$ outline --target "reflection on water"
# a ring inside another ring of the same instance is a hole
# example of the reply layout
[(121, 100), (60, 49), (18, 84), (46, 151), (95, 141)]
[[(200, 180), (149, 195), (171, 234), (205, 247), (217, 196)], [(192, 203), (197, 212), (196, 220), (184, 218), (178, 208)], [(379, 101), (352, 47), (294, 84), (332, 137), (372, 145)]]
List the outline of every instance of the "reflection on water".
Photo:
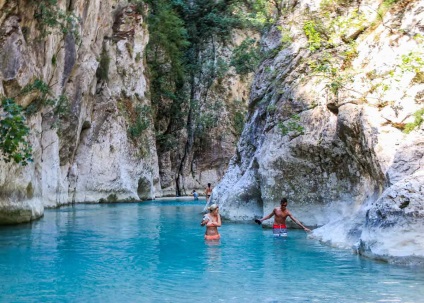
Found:
[[(424, 302), (424, 269), (397, 267), (364, 259), (347, 251), (330, 248), (307, 238), (303, 231), (289, 231), (288, 238), (274, 238), (271, 230), (262, 228), (255, 224), (239, 224), (224, 222), (220, 229), (221, 239), (217, 241), (204, 241), (204, 228), (199, 225), (202, 215), (203, 203), (166, 201), (131, 204), (77, 205), (54, 210), (48, 210), (42, 219), (32, 224), (0, 228), (0, 302), (232, 302), (410, 302), (417, 303)], [(213, 296), (205, 295), (212, 292)]]
[(207, 271), (211, 272), (215, 271), (218, 272), (221, 270), (222, 266), (221, 244), (221, 240), (210, 240), (206, 241), (205, 239), (206, 255), (206, 261)]

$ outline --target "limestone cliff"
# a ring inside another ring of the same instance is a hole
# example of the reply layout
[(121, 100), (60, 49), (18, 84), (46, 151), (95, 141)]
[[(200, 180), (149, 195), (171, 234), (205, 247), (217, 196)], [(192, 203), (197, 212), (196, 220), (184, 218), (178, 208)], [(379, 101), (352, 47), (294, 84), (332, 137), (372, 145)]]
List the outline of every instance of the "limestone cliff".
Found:
[[(208, 183), (216, 184), (223, 176), (230, 160), (234, 153), (237, 142), (240, 135), (235, 124), (235, 116), (238, 115), (244, 119), (251, 80), (251, 76), (241, 77), (230, 67), (220, 76), (216, 76), (217, 62), (223, 62), (228, 65), (231, 58), (232, 51), (248, 34), (235, 30), (225, 45), (215, 37), (208, 38), (204, 43), (203, 50), (199, 52), (196, 63), (199, 67), (199, 71), (194, 74), (192, 82), (188, 85), (190, 92), (190, 108), (185, 119), (187, 126), (176, 133), (177, 142), (173, 148), (159, 148), (158, 152), (160, 176), (164, 195), (170, 196), (191, 194), (192, 189), (196, 189), (199, 193), (203, 193)], [(168, 128), (169, 122), (166, 122), (164, 129)], [(216, 66), (212, 70), (211, 66)]]
[[(189, 194), (193, 188), (202, 191), (209, 182), (215, 184), (222, 176), (235, 149), (242, 125), (234, 125), (235, 114), (242, 121), (246, 109), (250, 83), (249, 75), (241, 79), (229, 65), (232, 51), (249, 33), (234, 30), (225, 41), (215, 34), (201, 33), (202, 41), (191, 44), (198, 49), (196, 56), (196, 70), (182, 86), (186, 96), (179, 105), (172, 98), (160, 96), (161, 105), (154, 104), (152, 95), (156, 94), (152, 79), (156, 66), (148, 66), (147, 46), (150, 38), (148, 19), (155, 2), (136, 0), (130, 1), (108, 0), (104, 1), (66, 0), (0, 0), (0, 96), (12, 99), (22, 107), (27, 121), (33, 161), (26, 166), (6, 161), (0, 154), (0, 225), (31, 221), (43, 215), (44, 207), (55, 207), (69, 203), (137, 201), (158, 197)], [(159, 116), (157, 107), (171, 105), (169, 111)], [(160, 66), (166, 71), (171, 62), (165, 60)], [(170, 133), (173, 141), (164, 143), (162, 139)], [(173, 121), (168, 117), (173, 110), (179, 111)], [(161, 49), (150, 53), (160, 58)], [(1, 119), (8, 114), (0, 107)], [(166, 15), (163, 23), (172, 16)]]
[(422, 262), (424, 255), (423, 221), (424, 217), (424, 131), (422, 122), (424, 85), (423, 43), (424, 31), (424, 2), (411, 0), (391, 1), (324, 1), (303, 0), (283, 2), (278, 23), (267, 32), (261, 43), (269, 55), (256, 72), (250, 95), (248, 120), (226, 174), (213, 194), (213, 201), (220, 204), (224, 217), (236, 220), (248, 220), (270, 213), (282, 197), (288, 197), (290, 211), (306, 225), (318, 227), (312, 235), (332, 245), (353, 248), (361, 254), (394, 262)]
[[(153, 198), (161, 195), (156, 149), (151, 117), (144, 109), (150, 105), (146, 97), (147, 83), (144, 73), (143, 57), (148, 38), (148, 33), (144, 21), (147, 7), (114, 0), (106, 1), (59, 1), (58, 6), (50, 5), (48, 1), (0, 1), (0, 94), (9, 97), (15, 97), (16, 102), (25, 108), (28, 124), (31, 130), (29, 140), (33, 148), (33, 162), (24, 167), (11, 163), (0, 162), (0, 223), (25, 222), (41, 216), (45, 206), (52, 207), (67, 203), (136, 200)], [(49, 98), (57, 101), (47, 103), (40, 99), (37, 91), (24, 96), (19, 93), (37, 80), (42, 81), (49, 86)]]

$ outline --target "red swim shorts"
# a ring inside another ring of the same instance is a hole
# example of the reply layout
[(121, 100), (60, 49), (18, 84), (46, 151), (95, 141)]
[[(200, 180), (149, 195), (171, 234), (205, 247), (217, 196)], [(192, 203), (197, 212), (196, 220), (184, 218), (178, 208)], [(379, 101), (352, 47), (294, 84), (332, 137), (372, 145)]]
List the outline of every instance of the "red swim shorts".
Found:
[(280, 229), (286, 229), (287, 228), (285, 224), (274, 224), (273, 227), (273, 229), (277, 229), (275, 228)]

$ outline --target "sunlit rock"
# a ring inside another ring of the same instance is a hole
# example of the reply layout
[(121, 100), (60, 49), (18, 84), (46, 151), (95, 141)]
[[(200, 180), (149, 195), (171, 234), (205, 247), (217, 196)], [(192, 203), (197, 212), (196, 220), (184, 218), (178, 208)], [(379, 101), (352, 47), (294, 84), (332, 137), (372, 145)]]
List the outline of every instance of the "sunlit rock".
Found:
[[(422, 226), (423, 180), (423, 125), (414, 124), (415, 115), (423, 108), (422, 98), (423, 84), (421, 78), (424, 67), (421, 63), (423, 27), (417, 26), (423, 20), (424, 4), (418, 1), (403, 1), (391, 6), (380, 6), (381, 2), (367, 1), (350, 5), (346, 2), (329, 7), (322, 1), (289, 1), (284, 7), (290, 11), (279, 20), (279, 27), (271, 29), (263, 39), (264, 48), (276, 50), (273, 57), (266, 59), (256, 71), (249, 102), (249, 117), (226, 175), (213, 193), (213, 202), (220, 203), (223, 216), (237, 220), (249, 220), (269, 214), (283, 196), (289, 199), (288, 207), (296, 218), (311, 227), (319, 227), (310, 235), (330, 245), (352, 249), (360, 254), (392, 262), (419, 263), (423, 260)], [(313, 41), (312, 27), (319, 32)], [(412, 131), (406, 131), (412, 125)]]
[[(51, 33), (43, 37), (40, 24), (34, 18), (38, 3), (34, 2), (25, 6), (16, 1), (0, 2), (1, 11), (0, 16), (0, 47), (2, 55), (0, 59), (0, 92), (8, 96), (14, 96), (37, 78), (49, 84), (52, 98), (66, 96), (60, 113), (51, 105), (42, 105), (29, 115), (28, 122), (31, 129), (30, 142), (33, 148), (34, 162), (25, 167), (14, 164), (0, 163), (0, 223), (17, 223), (29, 221), (41, 216), (45, 207), (55, 207), (70, 203), (135, 201), (154, 198), (162, 195), (158, 169), (156, 147), (152, 121), (147, 121), (148, 127), (136, 136), (131, 136), (128, 129), (135, 124), (137, 107), (151, 106), (146, 94), (148, 88), (142, 59), (149, 36), (143, 15), (132, 4), (98, 0), (68, 4), (64, 1), (58, 1), (57, 10), (71, 9), (75, 19), (75, 32), (63, 34), (58, 27), (44, 28)], [(37, 94), (33, 93), (15, 100), (26, 109), (37, 103)], [(26, 192), (27, 184), (32, 184), (31, 197)]]

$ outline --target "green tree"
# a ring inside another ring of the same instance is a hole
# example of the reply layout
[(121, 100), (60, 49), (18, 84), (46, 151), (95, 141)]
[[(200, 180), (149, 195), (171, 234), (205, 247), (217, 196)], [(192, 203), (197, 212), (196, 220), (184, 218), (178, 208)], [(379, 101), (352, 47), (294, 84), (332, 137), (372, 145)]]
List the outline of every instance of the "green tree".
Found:
[(233, 55), (231, 59), (231, 65), (235, 67), (237, 73), (241, 75), (245, 75), (251, 72), (254, 72), (261, 59), (260, 50), (255, 39), (251, 38), (246, 38), (240, 45), (234, 49)]
[(35, 5), (35, 10), (34, 17), (38, 22), (37, 24), (42, 38), (43, 38), (51, 34), (56, 29), (64, 35), (71, 34), (75, 39), (79, 39), (79, 35), (77, 27), (78, 23), (78, 18), (73, 14), (60, 9), (58, 4), (58, 0), (34, 0), (30, 1)]
[[(203, 112), (200, 106), (207, 98), (209, 89), (215, 81), (223, 78), (228, 70), (228, 63), (218, 59), (217, 44), (226, 45), (230, 40), (233, 29), (253, 26), (252, 20), (260, 17), (260, 14), (250, 14), (251, 9), (255, 7), (264, 7), (257, 3), (267, 4), (265, 0), (218, 0), (214, 1), (206, 0), (146, 0), (150, 7), (148, 19), (150, 39), (147, 49), (147, 62), (151, 81), (150, 85), (157, 144), (159, 153), (168, 151), (178, 146), (180, 130), (186, 129), (187, 139), (178, 169), (177, 180), (177, 194), (180, 194), (179, 183), (179, 178), (187, 160), (187, 156), (191, 153), (196, 137), (210, 134), (201, 131), (211, 126), (209, 117), (214, 113), (210, 106)], [(202, 95), (198, 96), (197, 91), (199, 87), (203, 87)]]

